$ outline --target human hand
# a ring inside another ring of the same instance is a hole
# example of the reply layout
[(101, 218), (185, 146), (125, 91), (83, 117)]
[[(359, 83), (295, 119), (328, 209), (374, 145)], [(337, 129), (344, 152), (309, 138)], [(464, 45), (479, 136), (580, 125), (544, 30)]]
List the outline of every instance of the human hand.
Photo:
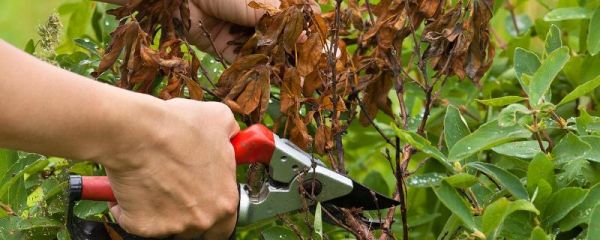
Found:
[(128, 132), (129, 145), (128, 150), (105, 155), (95, 161), (104, 164), (118, 203), (111, 204), (110, 209), (118, 224), (130, 233), (145, 237), (163, 237), (175, 235), (177, 239), (186, 239), (199, 236), (203, 239), (222, 239), (230, 235), (235, 225), (239, 197), (235, 173), (236, 164), (230, 138), (237, 134), (239, 128), (227, 106), (217, 102), (200, 102), (182, 99), (152, 102), (159, 105), (162, 110), (160, 120), (147, 128), (154, 130), (147, 132)]
[[(189, 0), (190, 15), (192, 26), (186, 39), (201, 50), (212, 54), (216, 53), (210, 43), (210, 40), (206, 38), (200, 24), (202, 22), (206, 30), (210, 33), (216, 49), (223, 57), (227, 62), (232, 62), (237, 55), (234, 51), (234, 47), (228, 44), (230, 41), (237, 40), (244, 37), (245, 32), (239, 31), (239, 26), (248, 27), (254, 27), (260, 18), (265, 14), (265, 10), (249, 8), (248, 4), (253, 0)], [(255, 2), (268, 4), (276, 7), (280, 7), (280, 0), (254, 0)], [(99, 1), (122, 5), (126, 4), (128, 0), (101, 0)]]

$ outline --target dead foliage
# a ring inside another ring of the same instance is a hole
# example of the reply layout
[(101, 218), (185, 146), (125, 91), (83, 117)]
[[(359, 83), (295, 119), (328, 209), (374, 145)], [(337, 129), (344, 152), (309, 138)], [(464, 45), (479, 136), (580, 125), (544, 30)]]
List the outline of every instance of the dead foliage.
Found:
[[(368, 1), (349, 0), (342, 6), (341, 0), (335, 1), (335, 11), (323, 13), (316, 11), (314, 0), (282, 0), (280, 8), (252, 1), (248, 7), (267, 11), (255, 28), (255, 32), (238, 50), (239, 56), (221, 75), (215, 87), (208, 92), (226, 104), (248, 124), (262, 122), (270, 106), (276, 106), (277, 114), (270, 114), (274, 130), (283, 136), (289, 138), (301, 148), (328, 156), (331, 164), (337, 172), (345, 173), (341, 136), (356, 118), (362, 125), (378, 127), (372, 122), (379, 112), (390, 116), (401, 126), (407, 126), (409, 115), (404, 103), (404, 90), (407, 84), (416, 84), (426, 95), (425, 110), (419, 130), (421, 135), (432, 105), (437, 104), (434, 91), (449, 77), (467, 78), (477, 83), (489, 68), (494, 56), (494, 49), (489, 37), (489, 22), (492, 16), (493, 1), (489, 0), (461, 0), (454, 6), (446, 0), (382, 0), (374, 6)], [(190, 19), (187, 0), (131, 0), (129, 4), (110, 12), (122, 20), (120, 25), (112, 34), (112, 41), (103, 58), (95, 77), (110, 69), (120, 73), (119, 87), (151, 94), (157, 83), (165, 79), (169, 83), (159, 92), (162, 99), (185, 96), (184, 88), (188, 89), (190, 98), (202, 100), (205, 92), (198, 83), (198, 73), (200, 62), (188, 45), (185, 37), (192, 23)], [(407, 156), (396, 155), (396, 174), (401, 187), (412, 148), (406, 147)], [(352, 219), (353, 214), (347, 214), (347, 222), (360, 239), (372, 239), (369, 229)], [(400, 105), (400, 116), (395, 116), (392, 110), (390, 96), (396, 97)], [(390, 227), (393, 215), (388, 213), (385, 227)], [(123, 61), (117, 70), (114, 66), (122, 53)], [(413, 49), (402, 48), (406, 42), (411, 42)], [(396, 190), (395, 198), (405, 198)], [(385, 230), (381, 237), (388, 237)], [(403, 147), (394, 145), (398, 151)]]

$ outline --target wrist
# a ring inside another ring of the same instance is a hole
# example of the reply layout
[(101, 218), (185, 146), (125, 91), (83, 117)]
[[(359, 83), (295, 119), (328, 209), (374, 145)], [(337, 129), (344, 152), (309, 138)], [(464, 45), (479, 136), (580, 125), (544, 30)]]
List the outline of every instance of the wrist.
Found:
[(123, 104), (116, 105), (112, 104), (106, 104), (101, 107), (107, 121), (106, 129), (104, 137), (100, 138), (98, 144), (99, 148), (90, 159), (95, 162), (101, 164), (110, 169), (118, 168), (122, 169), (127, 168), (131, 169), (140, 167), (143, 163), (144, 159), (140, 158), (138, 154), (131, 154), (142, 152), (161, 138), (160, 129), (164, 120), (167, 115), (165, 101), (156, 98), (151, 96), (132, 92), (127, 92), (127, 94), (120, 93), (126, 99), (122, 99)]

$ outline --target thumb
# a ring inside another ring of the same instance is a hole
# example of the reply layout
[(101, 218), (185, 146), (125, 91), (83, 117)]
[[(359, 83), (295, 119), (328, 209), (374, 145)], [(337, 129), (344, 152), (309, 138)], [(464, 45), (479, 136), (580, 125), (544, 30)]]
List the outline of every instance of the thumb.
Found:
[(215, 18), (229, 22), (238, 25), (251, 27), (255, 26), (260, 19), (266, 12), (261, 9), (254, 9), (248, 6), (251, 1), (271, 5), (277, 9), (281, 4), (280, 0), (196, 0), (192, 2), (206, 14)]

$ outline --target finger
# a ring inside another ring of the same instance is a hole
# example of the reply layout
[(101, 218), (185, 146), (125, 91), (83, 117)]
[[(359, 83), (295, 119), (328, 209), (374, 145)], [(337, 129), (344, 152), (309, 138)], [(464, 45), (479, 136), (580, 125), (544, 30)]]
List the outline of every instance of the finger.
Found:
[[(204, 13), (216, 18), (235, 24), (239, 25), (252, 27), (255, 26), (258, 21), (265, 13), (265, 11), (261, 9), (254, 9), (249, 7), (248, 4), (253, 0), (195, 0), (194, 2)], [(254, 0), (255, 2), (260, 3), (268, 4), (278, 8), (281, 3), (279, 0)]]
[(117, 221), (120, 219), (121, 219), (122, 213), (120, 206), (117, 203), (111, 202), (108, 203), (109, 207), (109, 210), (112, 215), (117, 222), (117, 223), (121, 224)]

